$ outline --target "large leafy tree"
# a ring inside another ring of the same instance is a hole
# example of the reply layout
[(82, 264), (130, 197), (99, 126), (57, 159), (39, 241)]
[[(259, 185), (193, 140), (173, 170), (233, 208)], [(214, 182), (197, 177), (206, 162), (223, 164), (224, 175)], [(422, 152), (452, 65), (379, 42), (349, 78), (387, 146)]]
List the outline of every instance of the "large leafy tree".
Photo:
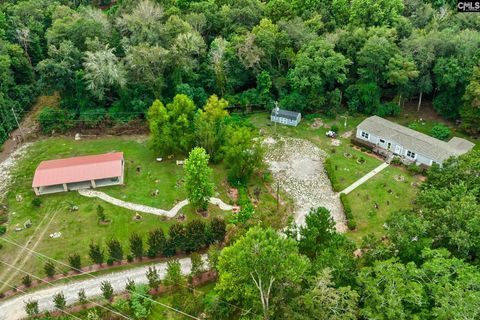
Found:
[(263, 314), (264, 319), (277, 318), (280, 303), (290, 289), (291, 290), (301, 282), (309, 265), (308, 260), (299, 254), (294, 240), (282, 237), (274, 229), (263, 229), (256, 227), (251, 229), (234, 244), (223, 249), (217, 266), (219, 277), (215, 290), (221, 297), (227, 301), (237, 304), (246, 309), (251, 309), (254, 313)]
[(398, 20), (404, 8), (403, 1), (399, 0), (354, 0), (351, 2), (350, 15), (350, 22), (355, 25), (368, 26), (391, 26)]
[(206, 152), (205, 149), (197, 147), (190, 152), (188, 158), (185, 162), (184, 166), (185, 174), (185, 186), (189, 202), (197, 209), (203, 210), (207, 209), (210, 197), (213, 196), (214, 189), (214, 185), (212, 181), (212, 169), (208, 167), (209, 156)]
[(334, 51), (333, 46), (327, 42), (322, 40), (316, 40), (302, 47), (295, 59), (295, 66), (289, 71), (289, 80), (293, 88), (297, 90), (308, 97), (311, 108), (320, 107), (324, 107), (328, 101), (325, 99), (326, 94), (332, 91), (346, 80), (347, 68), (351, 62), (341, 54)]
[(462, 128), (468, 132), (474, 134), (480, 134), (480, 67), (475, 67), (471, 76), (469, 84), (467, 85), (463, 99), (464, 102), (460, 109), (460, 113), (462, 120)]

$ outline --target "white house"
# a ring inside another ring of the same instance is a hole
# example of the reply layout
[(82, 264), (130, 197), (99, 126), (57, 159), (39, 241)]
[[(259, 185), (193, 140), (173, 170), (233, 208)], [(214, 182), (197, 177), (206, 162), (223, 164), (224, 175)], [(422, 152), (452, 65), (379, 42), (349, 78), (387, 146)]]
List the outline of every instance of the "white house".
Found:
[(409, 128), (400, 125), (377, 116), (373, 116), (366, 119), (357, 126), (356, 138), (367, 142), (374, 146), (377, 152), (385, 154), (391, 154), (399, 156), (408, 162), (430, 166), (434, 163), (441, 164), (450, 157), (464, 154), (471, 150), (475, 145), (471, 142), (462, 138), (454, 137), (449, 142), (442, 141)]
[(300, 123), (301, 119), (301, 113), (296, 112), (287, 110), (273, 108), (271, 115), (271, 121), (279, 123), (293, 126), (297, 126)]

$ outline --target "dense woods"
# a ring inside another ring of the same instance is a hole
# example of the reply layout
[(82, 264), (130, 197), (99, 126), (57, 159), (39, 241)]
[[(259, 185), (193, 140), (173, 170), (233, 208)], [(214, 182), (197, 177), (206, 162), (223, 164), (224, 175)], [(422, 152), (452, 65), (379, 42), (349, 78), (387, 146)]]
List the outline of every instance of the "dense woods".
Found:
[(26, 0), (5, 2), (0, 5), (0, 54), (1, 60), (0, 141), (15, 127), (12, 107), (21, 117), (38, 94), (60, 92), (62, 110), (48, 110), (43, 118), (45, 124), (61, 118), (62, 127), (49, 129), (67, 129), (74, 124), (93, 126), (107, 119), (124, 122), (144, 115), (155, 98), (166, 104), (177, 94), (185, 94), (193, 100), (197, 108), (201, 108), (212, 93), (225, 99), (233, 106), (271, 108), (277, 100), (282, 108), (331, 115), (347, 110), (354, 113), (396, 115), (406, 100), (416, 102), (421, 111), (423, 101), (428, 100), (443, 117), (454, 120), (462, 119), (463, 130), (478, 134), (480, 114), (478, 106), (478, 50), (480, 42), (478, 15), (457, 13), (454, 1), (386, 0), (377, 1), (365, 0), (293, 1), (281, 0), (155, 1), (151, 0), (91, 1)]

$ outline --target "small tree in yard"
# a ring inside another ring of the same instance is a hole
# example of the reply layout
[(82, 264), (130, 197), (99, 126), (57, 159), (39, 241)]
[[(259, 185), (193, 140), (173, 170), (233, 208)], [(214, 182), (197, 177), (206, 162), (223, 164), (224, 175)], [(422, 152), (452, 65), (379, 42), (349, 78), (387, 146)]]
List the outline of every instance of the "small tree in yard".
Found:
[(54, 276), (55, 274), (55, 268), (54, 264), (50, 262), (46, 262), (44, 266), (44, 269), (46, 276), (50, 278)]
[(133, 256), (138, 259), (142, 259), (143, 257), (144, 250), (143, 249), (143, 241), (141, 237), (138, 234), (134, 233), (135, 234), (132, 234), (129, 240), (130, 242), (130, 249)]
[(89, 256), (93, 263), (97, 264), (102, 265), (104, 261), (104, 253), (101, 249), (99, 245), (92, 243), (91, 243), (89, 247)]
[(29, 317), (34, 317), (39, 314), (39, 310), (38, 301), (36, 300), (27, 300), (29, 301), (25, 302), (25, 311)]
[(221, 242), (224, 240), (226, 233), (226, 223), (224, 219), (222, 218), (217, 217), (213, 217), (210, 222), (209, 227), (210, 242)]
[(434, 137), (441, 140), (446, 140), (450, 137), (451, 133), (451, 131), (446, 125), (439, 123), (432, 127), (430, 134)]
[(204, 264), (201, 255), (197, 253), (193, 253), (191, 256), (191, 276), (195, 277), (196, 276), (203, 272)]
[(163, 253), (164, 250), (166, 245), (166, 239), (164, 233), (162, 229), (155, 229), (157, 230), (150, 231), (147, 241), (148, 245), (147, 255), (152, 258), (157, 256)]
[(110, 282), (108, 281), (105, 281), (101, 282), (101, 288), (102, 294), (105, 299), (109, 301), (111, 301), (111, 300), (113, 296), (113, 288)]
[(209, 200), (214, 191), (214, 185), (212, 181), (212, 169), (208, 167), (209, 156), (203, 148), (196, 147), (191, 151), (188, 158), (185, 162), (184, 168), (185, 172), (185, 183), (188, 199), (194, 208), (201, 210), (206, 210), (208, 206)]
[(100, 205), (98, 205), (96, 210), (97, 212), (98, 220), (101, 222), (105, 222), (106, 220), (106, 216), (104, 212), (104, 208)]
[(136, 286), (135, 281), (130, 279), (127, 279), (127, 280), (126, 284), (125, 289), (127, 292), (131, 292), (135, 290)]
[(123, 257), (123, 249), (121, 244), (118, 240), (114, 239), (112, 239), (107, 242), (107, 245), (109, 253), (109, 257), (115, 261), (120, 262), (122, 261)]
[(185, 281), (181, 271), (181, 266), (180, 262), (176, 259), (167, 262), (167, 273), (164, 281), (165, 285), (175, 287), (173, 288), (178, 289), (184, 285)]
[(32, 280), (30, 276), (29, 275), (25, 275), (22, 279), (22, 283), (26, 288), (27, 286), (27, 288), (31, 286), (32, 282)]
[(158, 290), (159, 287), (161, 282), (160, 277), (156, 268), (154, 267), (149, 267), (146, 273), (146, 276), (148, 280), (149, 286), (152, 289)]
[(208, 263), (209, 266), (211, 270), (216, 272), (217, 270), (217, 266), (220, 254), (220, 250), (217, 244), (212, 244), (208, 249), (207, 255)]
[(80, 271), (81, 267), (81, 258), (79, 254), (78, 253), (74, 253), (76, 254), (73, 254), (68, 257), (69, 263), (70, 266), (73, 271)]
[(55, 308), (60, 309), (58, 310), (63, 310), (66, 306), (66, 300), (64, 296), (63, 292), (62, 292), (55, 294), (53, 300)]
[(79, 303), (83, 305), (87, 303), (87, 299), (86, 294), (84, 289), (82, 288), (78, 293), (78, 299)]

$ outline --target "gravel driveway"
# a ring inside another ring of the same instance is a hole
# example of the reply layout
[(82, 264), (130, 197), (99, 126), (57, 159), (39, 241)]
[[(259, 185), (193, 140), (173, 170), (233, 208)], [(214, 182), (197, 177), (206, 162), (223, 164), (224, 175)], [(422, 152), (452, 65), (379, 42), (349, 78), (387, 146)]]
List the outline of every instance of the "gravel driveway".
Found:
[(305, 140), (283, 137), (275, 139), (269, 137), (263, 142), (267, 149), (265, 159), (272, 173), (274, 180), (279, 182), (280, 188), (290, 195), (295, 203), (295, 222), (300, 226), (305, 224), (305, 218), (311, 208), (324, 207), (330, 210), (332, 216), (336, 223), (336, 227), (337, 231), (342, 232), (346, 231), (346, 222), (341, 203), (338, 194), (333, 191), (330, 181), (325, 172), (323, 164), (326, 157), (326, 153), (310, 142)]
[[(88, 298), (99, 296), (101, 295), (100, 283), (103, 281), (110, 281), (115, 292), (121, 292), (125, 290), (125, 286), (127, 279), (134, 280), (136, 284), (148, 283), (146, 276), (146, 272), (149, 266), (143, 266), (124, 271), (114, 272), (96, 277), (60, 285), (53, 287), (49, 287), (27, 294), (14, 297), (0, 303), (0, 320), (16, 320), (24, 318), (27, 316), (24, 309), (25, 304), (24, 301), (28, 301), (29, 299), (38, 300), (40, 311), (54, 310), (53, 297), (56, 293), (63, 291), (68, 305), (78, 301), (78, 291), (83, 288)], [(190, 273), (191, 269), (191, 262), (190, 258), (183, 258), (178, 260), (181, 264), (182, 271), (185, 275)], [(166, 276), (167, 263), (163, 262), (154, 265), (157, 269), (162, 280)], [(201, 256), (205, 260), (206, 256)]]

